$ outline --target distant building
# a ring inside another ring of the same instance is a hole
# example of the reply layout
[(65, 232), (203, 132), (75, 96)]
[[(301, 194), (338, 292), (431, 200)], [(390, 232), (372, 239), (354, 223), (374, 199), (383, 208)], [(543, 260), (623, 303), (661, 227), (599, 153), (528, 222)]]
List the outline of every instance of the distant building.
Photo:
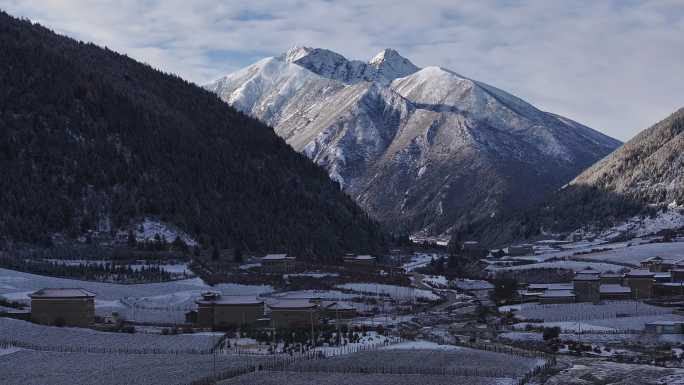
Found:
[(261, 258), (261, 266), (263, 272), (272, 274), (287, 273), (294, 271), (296, 259), (293, 257), (291, 257), (287, 254), (269, 254)]
[(596, 303), (600, 302), (600, 288), (601, 284), (600, 277), (600, 273), (596, 270), (590, 269), (586, 269), (577, 273), (573, 280), (573, 289), (577, 302), (589, 302)]
[(508, 254), (511, 256), (534, 255), (534, 250), (532, 245), (530, 244), (523, 244), (519, 245), (512, 245), (508, 247)]
[(600, 300), (627, 300), (632, 298), (631, 288), (627, 287), (616, 284), (600, 284)]
[(575, 302), (575, 294), (570, 290), (547, 290), (538, 297), (541, 304), (552, 304), (571, 303)]
[(659, 256), (654, 256), (656, 257), (651, 257), (644, 260), (640, 262), (641, 269), (644, 269), (656, 273), (665, 272), (669, 271), (675, 267), (675, 261), (669, 260), (665, 260)]
[(354, 255), (352, 256), (346, 256), (344, 260), (345, 264), (353, 265), (366, 266), (371, 266), (375, 265), (377, 261), (375, 257), (370, 255)]
[(82, 288), (45, 288), (28, 295), (31, 299), (31, 320), (37, 323), (49, 325), (86, 327), (94, 322), (94, 304), (95, 294)]
[(286, 329), (310, 327), (319, 323), (319, 313), (318, 304), (308, 300), (281, 300), (267, 305), (271, 312), (271, 326), (276, 329), (286, 328)]
[(625, 284), (630, 287), (634, 299), (638, 299), (649, 298), (653, 296), (654, 282), (655, 273), (645, 270), (632, 270), (625, 274)]
[(328, 319), (333, 320), (351, 320), (357, 316), (357, 310), (353, 306), (337, 303), (339, 302), (323, 302), (321, 305), (321, 316)]
[(238, 326), (246, 324), (253, 324), (264, 315), (264, 302), (254, 297), (242, 296), (223, 296), (219, 293), (213, 292), (207, 292), (202, 294), (202, 298), (196, 301), (198, 306), (197, 315), (197, 323), (203, 327), (223, 327)]
[(680, 321), (656, 321), (645, 324), (644, 332), (655, 334), (684, 334), (684, 322)]
[(684, 282), (684, 268), (675, 268), (670, 271), (671, 277), (671, 281), (674, 282)]
[(621, 285), (623, 280), (623, 275), (621, 274), (617, 274), (605, 273), (600, 275), (600, 280), (602, 285), (610, 284)]

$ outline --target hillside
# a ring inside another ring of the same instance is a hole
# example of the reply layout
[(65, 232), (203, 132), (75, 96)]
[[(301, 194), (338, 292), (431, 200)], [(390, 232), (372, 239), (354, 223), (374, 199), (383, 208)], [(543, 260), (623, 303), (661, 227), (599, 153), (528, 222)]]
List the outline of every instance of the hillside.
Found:
[[(640, 133), (621, 147), (583, 172), (561, 189), (557, 191), (542, 204), (523, 213), (505, 218), (503, 227), (519, 230), (505, 234), (498, 233), (499, 240), (508, 240), (538, 236), (545, 232), (564, 233), (586, 228), (593, 232), (619, 233), (626, 229), (635, 234), (647, 234), (650, 229), (654, 231), (677, 226), (683, 214), (684, 198), (684, 109), (680, 109), (665, 119)], [(484, 220), (472, 234), (483, 232), (495, 224)]]
[(489, 218), (498, 218), (533, 205), (619, 146), (619, 142), (572, 120), (539, 110), (525, 101), (496, 88), (440, 67), (419, 68), (393, 50), (385, 49), (367, 62), (347, 59), (332, 51), (318, 48), (296, 47), (278, 56), (267, 58), (205, 86), (233, 106), (272, 125), (278, 135), (324, 168), (367, 211), (394, 231), (434, 235), (466, 231), (473, 225)]
[(383, 243), (383, 234), (377, 225), (327, 177), (326, 172), (293, 150), (266, 125), (226, 105), (213, 94), (170, 74), (166, 74), (112, 51), (57, 35), (44, 27), (0, 13), (0, 185), (0, 239), (49, 245), (55, 237), (71, 239), (93, 232), (113, 233), (150, 217), (172, 224), (207, 245), (242, 248), (253, 251), (284, 250), (297, 253), (330, 255), (348, 251), (376, 251)]

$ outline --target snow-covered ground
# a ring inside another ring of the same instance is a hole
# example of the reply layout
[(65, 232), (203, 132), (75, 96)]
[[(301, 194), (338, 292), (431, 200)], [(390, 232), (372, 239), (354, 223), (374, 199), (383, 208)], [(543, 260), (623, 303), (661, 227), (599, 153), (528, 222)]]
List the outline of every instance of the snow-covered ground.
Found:
[(437, 255), (432, 253), (416, 253), (411, 257), (410, 261), (402, 265), (405, 271), (410, 272), (418, 268), (424, 267), (428, 265), (433, 259), (437, 258)]
[(184, 241), (187, 246), (196, 246), (197, 244), (195, 239), (185, 232), (170, 224), (162, 222), (153, 218), (147, 217), (143, 221), (134, 226), (134, 234), (138, 242), (144, 242), (155, 241), (155, 237), (158, 235), (169, 243), (173, 242), (178, 237)]
[(563, 269), (572, 270), (576, 272), (589, 268), (602, 272), (617, 272), (626, 268), (624, 266), (599, 262), (566, 260), (568, 261), (562, 261), (544, 262), (506, 267), (495, 268), (493, 267), (488, 267), (488, 270), (497, 272), (506, 271), (517, 271), (535, 269)]
[(659, 211), (654, 218), (647, 216), (643, 217), (637, 216), (631, 218), (618, 225), (606, 230), (599, 235), (601, 238), (608, 239), (625, 233), (629, 233), (636, 237), (640, 237), (657, 233), (662, 230), (667, 229), (674, 229), (684, 227), (684, 207), (674, 205), (665, 211)]
[(191, 308), (195, 299), (199, 297), (202, 292), (208, 290), (221, 292), (224, 296), (237, 295), (257, 295), (270, 293), (274, 290), (271, 286), (263, 285), (220, 284), (213, 286), (208, 285), (198, 278), (159, 283), (137, 284), (119, 284), (95, 282), (43, 276), (0, 268), (0, 296), (13, 301), (29, 302), (28, 295), (42, 288), (82, 288), (96, 293), (96, 313), (101, 316), (116, 311), (128, 319), (149, 322), (153, 321), (166, 322), (179, 322), (183, 320), (183, 312)]

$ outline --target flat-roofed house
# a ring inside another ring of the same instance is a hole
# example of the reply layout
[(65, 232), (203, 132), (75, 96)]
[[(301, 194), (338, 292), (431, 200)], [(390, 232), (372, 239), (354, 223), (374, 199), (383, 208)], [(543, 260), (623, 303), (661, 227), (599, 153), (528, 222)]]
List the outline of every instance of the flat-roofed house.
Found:
[(600, 296), (601, 300), (627, 300), (632, 298), (631, 288), (627, 287), (616, 284), (600, 284)]
[(534, 255), (534, 252), (533, 245), (529, 244), (522, 244), (518, 245), (512, 245), (508, 247), (508, 255), (513, 256)]
[(321, 303), (321, 309), (322, 317), (332, 320), (351, 320), (357, 316), (357, 310), (353, 306), (332, 301), (326, 301)]
[(570, 290), (547, 290), (538, 297), (541, 304), (550, 304), (571, 303), (575, 302), (575, 294)]
[(573, 289), (577, 302), (589, 302), (596, 303), (600, 302), (600, 288), (601, 284), (600, 279), (600, 272), (593, 269), (586, 269), (577, 273), (573, 280)]
[(680, 321), (656, 321), (645, 324), (644, 331), (648, 333), (657, 334), (684, 334), (684, 322)]
[(614, 284), (618, 285), (622, 284), (623, 279), (623, 275), (622, 274), (612, 273), (602, 273), (600, 276), (600, 280), (602, 285), (607, 284)]
[(636, 299), (649, 298), (653, 296), (654, 281), (655, 273), (648, 270), (640, 269), (632, 270), (625, 274), (625, 282), (631, 289), (634, 298)]
[(94, 301), (96, 294), (81, 288), (44, 288), (29, 295), (31, 302), (31, 320), (37, 323), (49, 325), (66, 326), (73, 326), (84, 327), (90, 325), (94, 322)]
[(196, 301), (198, 307), (197, 314), (197, 321), (200, 326), (205, 327), (227, 327), (238, 326), (248, 324), (253, 324), (264, 315), (264, 302), (256, 297), (250, 296), (221, 296), (220, 293), (212, 292), (207, 292), (202, 294), (202, 298)]
[(279, 300), (267, 305), (271, 312), (271, 326), (276, 329), (286, 329), (310, 327), (319, 323), (319, 311), (318, 304), (306, 299), (302, 300)]
[(261, 258), (261, 264), (263, 272), (272, 274), (287, 273), (294, 271), (295, 267), (295, 263), (296, 259), (293, 257), (291, 257), (287, 254), (269, 254)]

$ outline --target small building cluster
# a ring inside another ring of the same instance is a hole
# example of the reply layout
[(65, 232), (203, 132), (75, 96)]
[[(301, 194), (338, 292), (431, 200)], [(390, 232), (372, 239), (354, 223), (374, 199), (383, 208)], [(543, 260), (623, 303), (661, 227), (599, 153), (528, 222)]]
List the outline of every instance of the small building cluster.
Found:
[(220, 293), (214, 292), (206, 292), (202, 294), (202, 298), (196, 301), (197, 307), (197, 323), (203, 327), (226, 327), (237, 326), (256, 323), (258, 319), (263, 318), (264, 314), (264, 302), (254, 297), (234, 296), (229, 296), (223, 297)]

